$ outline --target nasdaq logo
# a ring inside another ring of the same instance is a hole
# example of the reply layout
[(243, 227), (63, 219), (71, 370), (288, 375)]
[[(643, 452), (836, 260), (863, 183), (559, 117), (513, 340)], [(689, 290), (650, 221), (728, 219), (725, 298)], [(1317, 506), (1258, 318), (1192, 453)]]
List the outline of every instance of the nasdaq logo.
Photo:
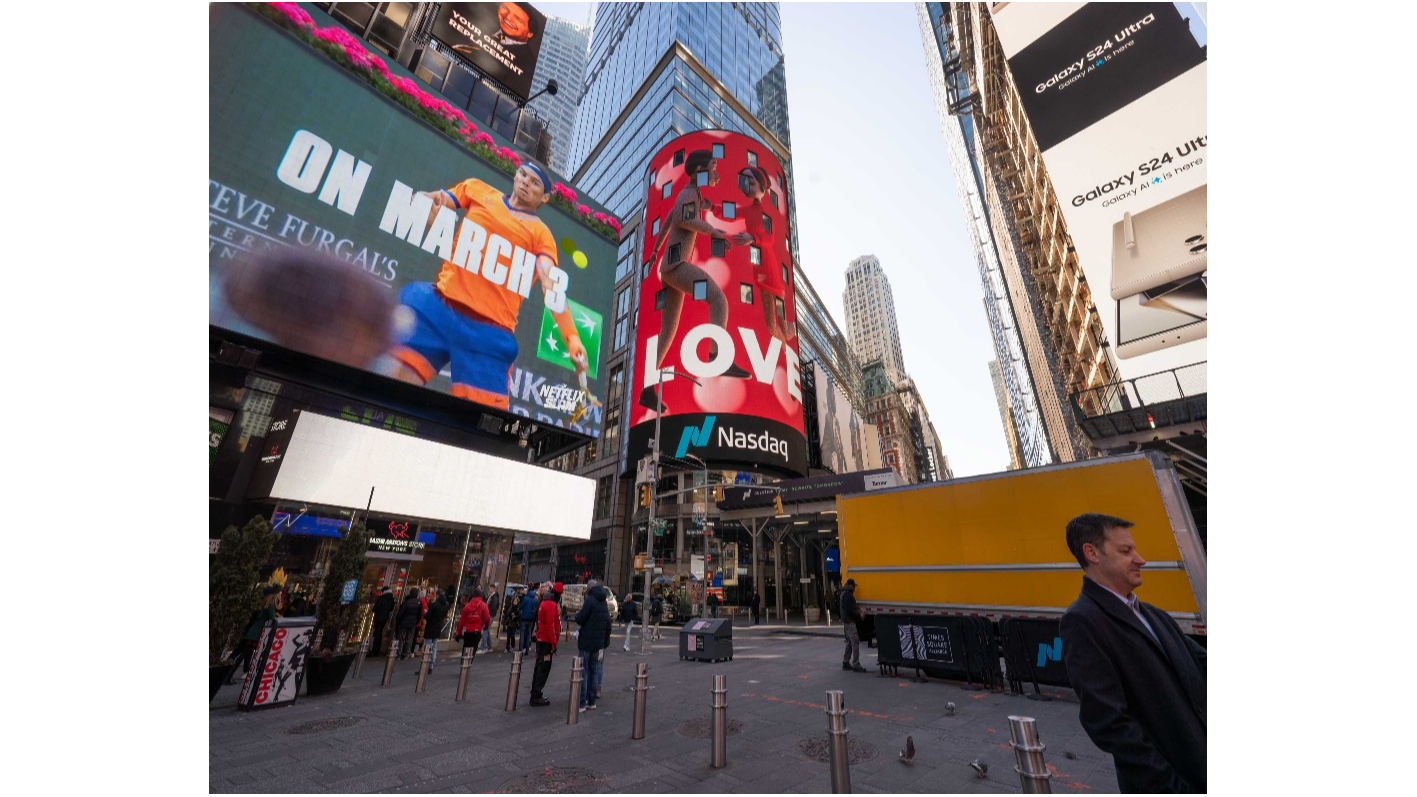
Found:
[(1049, 661), (1061, 661), (1061, 657), (1062, 641), (1060, 637), (1055, 637), (1052, 645), (1040, 643), (1036, 667), (1041, 668), (1046, 666)]
[(676, 458), (684, 458), (690, 446), (701, 447), (709, 443), (716, 418), (716, 415), (708, 415), (700, 428), (689, 427), (684, 429), (676, 453)]

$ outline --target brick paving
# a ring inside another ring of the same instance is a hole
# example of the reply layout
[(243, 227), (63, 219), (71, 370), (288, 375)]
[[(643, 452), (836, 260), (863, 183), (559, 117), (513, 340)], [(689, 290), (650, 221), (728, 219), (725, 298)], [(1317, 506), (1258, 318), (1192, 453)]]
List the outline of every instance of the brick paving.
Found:
[[(209, 711), (209, 786), (212, 793), (324, 792), (381, 793), (472, 793), (525, 787), (523, 776), (555, 777), (566, 767), (590, 771), (559, 784), (558, 789), (623, 793), (829, 793), (829, 767), (804, 755), (802, 741), (826, 738), (825, 691), (844, 689), (850, 738), (876, 746), (880, 755), (850, 768), (855, 793), (945, 792), (1020, 793), (1006, 717), (1016, 714), (1036, 717), (1055, 793), (1110, 793), (1118, 789), (1111, 758), (1095, 748), (1079, 726), (1076, 698), (1068, 690), (1049, 690), (1052, 701), (961, 689), (958, 683), (934, 680), (927, 683), (840, 670), (840, 629), (778, 625), (735, 629), (733, 662), (682, 662), (677, 655), (677, 629), (670, 630), (648, 658), (622, 652), (620, 631), (608, 651), (600, 708), (566, 725), (572, 641), (562, 643), (547, 689), (551, 707), (528, 707), (531, 666), (524, 666), (517, 712), (503, 712), (511, 656), (480, 653), (470, 672), (466, 702), (455, 703), (458, 663), (446, 650), (423, 695), (414, 692), (418, 661), (397, 661), (390, 687), (379, 687), (384, 660), (370, 657), (359, 680), (349, 678), (335, 694), (297, 699), (294, 705), (254, 712), (235, 709), (238, 686), (223, 687)], [(710, 740), (680, 733), (683, 723), (709, 717), (711, 675), (728, 675), (728, 717), (744, 724), (741, 733), (727, 737), (727, 767), (710, 768)], [(631, 741), (634, 665), (647, 659), (650, 667), (646, 739)], [(364, 718), (349, 726), (296, 735), (288, 731), (305, 723), (344, 717)], [(897, 760), (908, 734), (917, 747), (914, 766)], [(987, 778), (979, 779), (969, 765), (975, 758), (989, 765)], [(875, 651), (863, 650), (862, 665), (872, 668)], [(946, 712), (947, 701), (958, 706), (953, 717)]]

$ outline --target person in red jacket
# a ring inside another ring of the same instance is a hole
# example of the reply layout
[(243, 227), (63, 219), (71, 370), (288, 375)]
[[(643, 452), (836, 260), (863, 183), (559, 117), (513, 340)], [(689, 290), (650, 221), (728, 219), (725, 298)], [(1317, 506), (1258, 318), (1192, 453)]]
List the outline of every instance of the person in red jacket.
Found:
[(457, 633), (463, 637), (464, 649), (473, 651), (471, 658), (475, 658), (482, 634), (490, 625), (490, 612), (480, 589), (473, 589), (471, 598), (461, 611), (457, 629)]
[(551, 704), (543, 695), (543, 689), (549, 677), (553, 659), (561, 629), (559, 600), (563, 591), (563, 582), (556, 582), (543, 596), (538, 609), (537, 627), (535, 632), (537, 656), (532, 686), (530, 706), (546, 706)]

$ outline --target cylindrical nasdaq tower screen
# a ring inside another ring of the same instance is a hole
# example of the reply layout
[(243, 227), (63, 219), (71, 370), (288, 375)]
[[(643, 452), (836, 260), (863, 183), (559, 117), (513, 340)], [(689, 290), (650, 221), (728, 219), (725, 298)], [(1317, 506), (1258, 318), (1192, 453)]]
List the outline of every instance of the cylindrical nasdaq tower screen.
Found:
[(630, 463), (648, 453), (657, 411), (661, 411), (661, 454), (692, 462), (696, 457), (711, 466), (742, 467), (784, 475), (804, 475), (806, 468), (801, 379), (788, 235), (786, 179), (780, 162), (763, 143), (739, 134), (718, 130), (689, 133), (666, 144), (649, 163), (641, 269), (640, 299), (629, 440)]

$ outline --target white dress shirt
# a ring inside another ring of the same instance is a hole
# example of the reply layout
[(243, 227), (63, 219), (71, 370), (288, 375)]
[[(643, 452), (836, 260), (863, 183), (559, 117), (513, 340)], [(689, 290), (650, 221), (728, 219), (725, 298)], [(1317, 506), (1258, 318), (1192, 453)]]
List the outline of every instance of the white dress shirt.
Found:
[(1126, 605), (1141, 622), (1150, 635), (1159, 643), (1159, 639), (1156, 635), (1149, 622), (1140, 610), (1139, 601), (1134, 592), (1125, 597), (1115, 591), (1104, 585), (1098, 584), (1116, 597)]

